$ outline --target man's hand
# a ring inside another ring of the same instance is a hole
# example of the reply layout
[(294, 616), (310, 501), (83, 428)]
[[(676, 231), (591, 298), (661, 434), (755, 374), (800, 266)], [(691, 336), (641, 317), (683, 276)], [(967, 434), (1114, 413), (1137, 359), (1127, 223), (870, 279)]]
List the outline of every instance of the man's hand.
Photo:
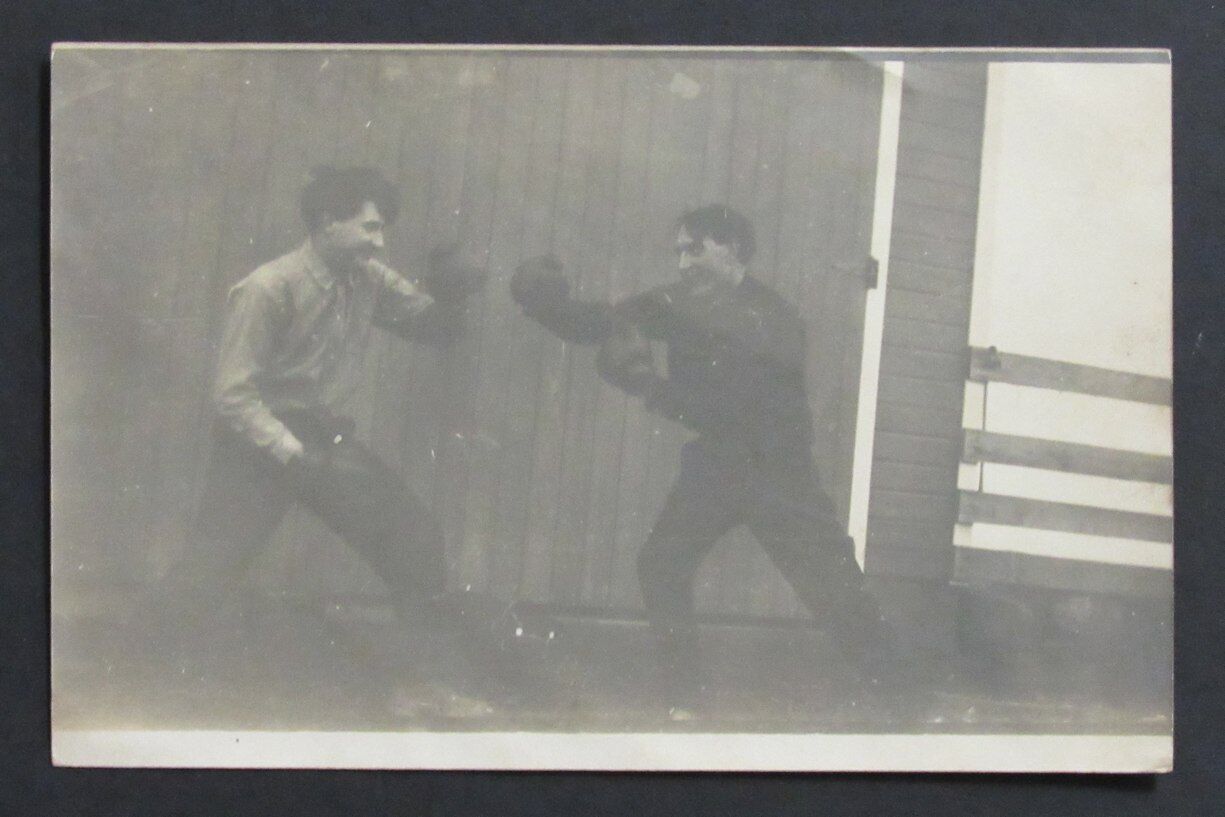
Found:
[(630, 394), (637, 396), (647, 396), (654, 391), (662, 380), (655, 369), (650, 343), (642, 335), (634, 323), (623, 322), (618, 325), (615, 330), (604, 342), (597, 357), (597, 370), (604, 379)]
[(304, 447), (301, 441), (294, 435), (286, 430), (279, 438), (275, 440), (270, 449), (273, 456), (280, 462), (284, 464), (303, 453)]
[(488, 280), (488, 271), (469, 262), (460, 256), (458, 248), (452, 245), (434, 247), (430, 253), (427, 268), (427, 273), (419, 282), (421, 288), (438, 302), (449, 304), (458, 303), (482, 290)]
[(663, 289), (656, 289), (630, 296), (617, 303), (614, 308), (618, 323), (628, 323), (640, 326), (649, 325), (658, 325), (666, 321), (670, 312), (675, 306), (674, 301), (683, 290), (673, 286)]
[(551, 254), (528, 259), (517, 267), (511, 280), (510, 287), (512, 297), (528, 316), (563, 302), (568, 298), (570, 285), (564, 274), (562, 264)]

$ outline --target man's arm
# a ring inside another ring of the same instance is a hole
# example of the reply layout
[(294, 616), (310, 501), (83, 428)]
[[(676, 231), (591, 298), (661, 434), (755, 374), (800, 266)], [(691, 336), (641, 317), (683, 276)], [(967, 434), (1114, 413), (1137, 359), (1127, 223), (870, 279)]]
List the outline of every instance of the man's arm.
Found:
[(614, 331), (614, 310), (611, 304), (593, 301), (580, 301), (569, 297), (569, 282), (563, 272), (562, 264), (551, 256), (542, 256), (527, 260), (517, 268), (510, 283), (511, 295), (526, 315), (566, 342), (582, 345), (593, 345), (605, 341)]
[(408, 281), (404, 276), (382, 263), (374, 260), (367, 262), (368, 269), (380, 286), (380, 295), (374, 318), (376, 324), (406, 339), (438, 346), (448, 346), (463, 333), (466, 300), (484, 287), (487, 277), (487, 270), (464, 262), (455, 246), (441, 246), (431, 251), (425, 276), (415, 283)]
[(650, 342), (642, 333), (638, 325), (628, 320), (615, 320), (613, 329), (601, 345), (596, 361), (597, 370), (601, 377), (611, 384), (632, 395), (645, 396), (667, 382), (656, 373)]
[(659, 376), (651, 360), (649, 338), (668, 340), (668, 332), (684, 322), (683, 314), (675, 314), (674, 304), (660, 302), (660, 297), (671, 297), (668, 288), (639, 295), (617, 307), (618, 327), (602, 347), (596, 363), (602, 378), (628, 392), (643, 398), (647, 409), (699, 431), (742, 429), (769, 433), (759, 425), (788, 417), (803, 417), (807, 405), (803, 382), (805, 334), (802, 320), (788, 315), (757, 312), (707, 324), (713, 341), (721, 348), (709, 375), (689, 384)]
[(261, 398), (258, 383), (272, 350), (279, 328), (287, 319), (286, 306), (266, 284), (249, 278), (231, 289), (228, 300), (228, 311), (212, 393), (214, 407), (232, 429), (258, 447), (267, 451), (280, 462), (286, 463), (303, 452), (303, 444), (268, 408)]
[(720, 384), (721, 388), (710, 388), (692, 384), (683, 384), (659, 376), (644, 389), (642, 395), (646, 409), (698, 431), (711, 431), (750, 427), (760, 415), (763, 404), (769, 400), (773, 384), (772, 369), (764, 361), (756, 364), (746, 361), (736, 366), (739, 377)]
[(732, 335), (714, 335), (722, 348), (714, 365), (722, 370), (692, 384), (666, 380), (655, 385), (644, 397), (649, 409), (694, 428), (736, 427), (747, 428), (803, 415), (807, 409), (807, 395), (804, 387), (805, 329), (802, 321), (774, 315), (763, 320), (764, 332), (748, 322)]
[(757, 402), (768, 398), (771, 370), (766, 366), (754, 366), (745, 361), (723, 360), (724, 365), (735, 367), (738, 376), (730, 380), (721, 380), (717, 387), (697, 384), (683, 384), (660, 375), (654, 365), (650, 342), (635, 323), (620, 320), (615, 330), (604, 342), (597, 357), (597, 371), (604, 380), (632, 395), (642, 397), (648, 410), (685, 425), (696, 431), (710, 431), (746, 425), (753, 415)]
[(613, 310), (611, 304), (593, 301), (581, 301), (569, 298), (557, 302), (544, 304), (534, 309), (525, 309), (525, 314), (566, 342), (581, 345), (594, 345), (607, 339), (613, 330)]
[(381, 262), (372, 260), (367, 263), (367, 269), (374, 278), (379, 291), (373, 316), (374, 324), (404, 339), (439, 346), (449, 345), (461, 334), (463, 327), (463, 315), (462, 302), (440, 302), (397, 272)]

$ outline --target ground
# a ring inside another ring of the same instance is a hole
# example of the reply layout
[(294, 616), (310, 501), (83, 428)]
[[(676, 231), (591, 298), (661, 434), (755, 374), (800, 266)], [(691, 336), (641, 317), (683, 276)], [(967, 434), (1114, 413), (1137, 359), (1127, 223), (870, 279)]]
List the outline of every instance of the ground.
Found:
[(1168, 734), (1172, 726), (1164, 693), (1076, 662), (1076, 657), (1053, 650), (1034, 659), (1013, 661), (1009, 673), (987, 672), (982, 656), (913, 655), (909, 685), (901, 695), (883, 696), (862, 688), (823, 634), (813, 627), (713, 624), (702, 631), (710, 673), (705, 702), (695, 721), (671, 722), (657, 688), (650, 634), (641, 620), (525, 614), (521, 618), (493, 615), (490, 654), (497, 681), (483, 684), (495, 709), (488, 715), (449, 718), (432, 709), (391, 704), (399, 670), (380, 656), (395, 639), (396, 626), (387, 608), (374, 601), (333, 600), (309, 603), (263, 600), (245, 607), (242, 626), (181, 651), (149, 648), (140, 621), (57, 608), (53, 632), (53, 716), (56, 729), (419, 730), (798, 732), (803, 733), (1021, 733)]

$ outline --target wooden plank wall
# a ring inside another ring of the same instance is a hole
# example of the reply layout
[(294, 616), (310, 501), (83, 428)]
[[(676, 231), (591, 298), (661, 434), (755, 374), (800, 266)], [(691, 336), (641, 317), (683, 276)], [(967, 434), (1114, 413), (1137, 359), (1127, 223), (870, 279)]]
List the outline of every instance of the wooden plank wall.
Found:
[(951, 577), (954, 527), (957, 517), (957, 470), (960, 453), (964, 381), (968, 372), (968, 333), (986, 83), (985, 63), (912, 62), (905, 65), (900, 126), (899, 151), (878, 402), (865, 565), (869, 573), (938, 579)]
[[(721, 200), (748, 213), (759, 229), (758, 273), (814, 316), (810, 390), (821, 417), (817, 449), (835, 495), (846, 504), (855, 390), (845, 391), (843, 362), (858, 361), (858, 338), (846, 337), (848, 288), (833, 263), (867, 256), (880, 98), (880, 71), (857, 60), (516, 56), (492, 53), (246, 52), (62, 52), (54, 67), (53, 306), (56, 570), (101, 578), (157, 576), (180, 550), (208, 448), (206, 395), (225, 290), (249, 270), (302, 240), (295, 200), (311, 166), (324, 162), (376, 164), (403, 187), (405, 209), (389, 235), (391, 261), (410, 271), (437, 242), (456, 241), (492, 271), (490, 291), (470, 304), (470, 333), (443, 354), (383, 338), (372, 351), (367, 374), (373, 399), (353, 407), (363, 433), (440, 515), (448, 535), (452, 582), (509, 598), (599, 606), (638, 606), (633, 560), (675, 474), (683, 431), (647, 415), (594, 376), (592, 350), (567, 347), (520, 316), (506, 294), (506, 281), (520, 259), (548, 251), (562, 257), (583, 297), (616, 298), (672, 279), (670, 222), (685, 208)], [(293, 513), (256, 570), (257, 581), (274, 590), (309, 594), (374, 588), (374, 579), (305, 513)], [(719, 548), (700, 578), (702, 606), (726, 612), (787, 614), (796, 604), (764, 557), (739, 539)]]

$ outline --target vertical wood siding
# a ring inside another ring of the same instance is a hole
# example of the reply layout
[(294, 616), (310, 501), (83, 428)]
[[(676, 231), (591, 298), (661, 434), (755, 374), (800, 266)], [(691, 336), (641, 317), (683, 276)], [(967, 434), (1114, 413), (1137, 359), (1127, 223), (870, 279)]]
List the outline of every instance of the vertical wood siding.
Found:
[[(595, 377), (592, 349), (568, 347), (522, 317), (507, 297), (507, 279), (522, 258), (549, 251), (561, 257), (582, 297), (617, 298), (673, 279), (670, 224), (685, 208), (722, 200), (750, 215), (759, 230), (758, 273), (804, 309), (812, 322), (809, 376), (818, 432), (817, 454), (830, 491), (846, 506), (856, 391), (862, 285), (846, 272), (867, 257), (880, 94), (879, 70), (855, 60), (525, 55), (457, 53), (62, 51), (54, 66), (53, 295), (56, 570), (103, 577), (153, 578), (181, 549), (208, 450), (207, 390), (226, 290), (244, 274), (302, 240), (296, 198), (312, 165), (369, 163), (383, 169), (403, 190), (403, 213), (388, 235), (391, 260), (410, 273), (434, 244), (455, 241), (492, 271), (489, 291), (469, 304), (470, 333), (443, 353), (380, 337), (367, 360), (368, 399), (352, 408), (364, 436), (432, 504), (447, 531), (452, 582), (504, 597), (594, 606), (638, 606), (634, 559), (676, 473), (683, 430), (652, 416)], [(305, 512), (294, 511), (256, 568), (256, 579), (271, 588), (304, 594), (377, 588), (374, 578)], [(725, 612), (796, 613), (795, 600), (756, 546), (739, 532), (713, 554), (699, 579), (699, 603)]]

